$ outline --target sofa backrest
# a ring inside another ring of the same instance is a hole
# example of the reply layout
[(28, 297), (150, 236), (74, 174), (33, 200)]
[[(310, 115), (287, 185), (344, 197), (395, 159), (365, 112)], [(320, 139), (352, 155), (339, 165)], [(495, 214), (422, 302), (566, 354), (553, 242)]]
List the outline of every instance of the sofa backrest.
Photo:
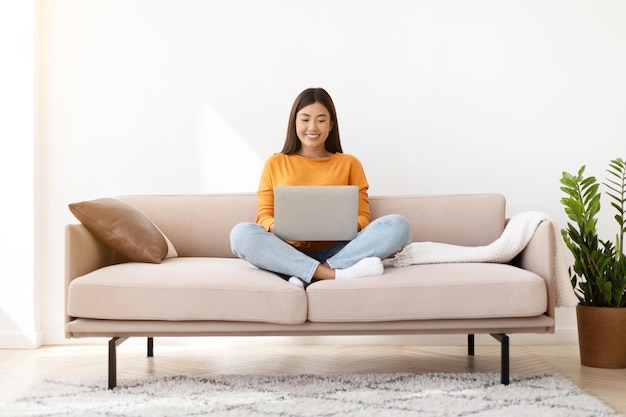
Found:
[[(197, 256), (232, 257), (229, 235), (233, 226), (240, 222), (255, 222), (257, 206), (257, 199), (254, 193), (235, 194), (155, 195), (120, 196), (119, 199), (143, 211), (163, 232), (172, 242), (180, 256)], [(500, 236), (505, 226), (505, 198), (499, 194), (466, 194), (461, 195), (407, 196), (370, 196), (370, 207), (373, 219), (392, 213), (404, 215), (410, 221), (413, 241), (430, 241), (469, 246), (480, 246), (489, 244)]]
[(383, 215), (394, 213), (404, 215), (410, 222), (413, 241), (424, 241), (444, 243), (467, 246), (482, 246), (492, 243), (502, 234), (506, 223), (505, 214), (506, 208), (504, 195), (496, 194), (459, 194), (455, 195), (397, 196), (370, 196), (370, 210), (373, 218), (377, 218)]

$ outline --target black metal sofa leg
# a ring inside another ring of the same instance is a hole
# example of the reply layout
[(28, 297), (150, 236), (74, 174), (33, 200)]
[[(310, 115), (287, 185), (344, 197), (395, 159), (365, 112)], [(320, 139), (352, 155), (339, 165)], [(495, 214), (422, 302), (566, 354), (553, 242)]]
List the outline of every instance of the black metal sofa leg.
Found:
[(147, 340), (147, 357), (153, 357), (154, 355), (154, 342), (152, 337), (148, 337)]
[(510, 364), (509, 357), (509, 336), (503, 334), (492, 334), (490, 335), (500, 342), (501, 346), (501, 383), (504, 385), (509, 385), (510, 380), (509, 371)]
[[(108, 343), (109, 354), (108, 371), (108, 388), (111, 389), (115, 388), (117, 384), (117, 371), (117, 362), (116, 347), (118, 346), (128, 339), (128, 338), (113, 337)], [(147, 337), (147, 357), (154, 357), (154, 342), (152, 337)]]
[[(117, 362), (116, 347), (118, 346), (129, 338), (114, 337), (108, 342), (109, 348), (109, 357), (108, 384), (108, 388), (111, 389), (115, 388), (117, 384), (116, 378), (117, 374), (116, 370), (117, 368)], [(147, 337), (147, 357), (154, 357), (154, 342), (152, 337)]]
[[(509, 336), (503, 334), (492, 334), (490, 335), (500, 342), (501, 346), (501, 383), (505, 385), (509, 385), (510, 381), (510, 377), (509, 370), (510, 366), (509, 351)], [(475, 334), (468, 334), (468, 356), (474, 356), (475, 352)]]
[(108, 365), (108, 388), (111, 389), (115, 388), (117, 384), (117, 372), (116, 374), (117, 362), (116, 347), (122, 343), (127, 340), (127, 338), (113, 337), (108, 343), (108, 358), (109, 356)]
[(474, 356), (475, 352), (475, 335), (473, 334), (468, 334), (468, 356)]

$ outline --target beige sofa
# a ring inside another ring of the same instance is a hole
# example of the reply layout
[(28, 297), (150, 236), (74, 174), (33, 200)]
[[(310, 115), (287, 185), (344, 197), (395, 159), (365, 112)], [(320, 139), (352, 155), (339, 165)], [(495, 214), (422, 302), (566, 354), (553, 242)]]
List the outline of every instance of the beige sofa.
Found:
[[(178, 254), (156, 263), (131, 262), (97, 238), (82, 224), (66, 225), (66, 338), (109, 337), (109, 388), (116, 387), (116, 346), (130, 336), (148, 337), (148, 355), (152, 356), (153, 338), (179, 336), (258, 336), (468, 334), (468, 354), (474, 354), (474, 334), (490, 334), (501, 342), (501, 382), (509, 384), (509, 333), (554, 333), (555, 301), (554, 232), (548, 220), (539, 225), (528, 246), (509, 264), (481, 263), (460, 263), (417, 265), (395, 268), (387, 261), (384, 275), (345, 282), (323, 281), (312, 284), (305, 291), (269, 272), (258, 269), (231, 255), (229, 233), (235, 223), (255, 220), (256, 196), (252, 194), (216, 194), (212, 195), (158, 195), (124, 196), (117, 198), (145, 214), (171, 242)], [(468, 246), (484, 246), (498, 239), (506, 226), (504, 196), (497, 194), (409, 196), (370, 196), (372, 218), (391, 213), (402, 214), (410, 221), (413, 241), (433, 241)]]

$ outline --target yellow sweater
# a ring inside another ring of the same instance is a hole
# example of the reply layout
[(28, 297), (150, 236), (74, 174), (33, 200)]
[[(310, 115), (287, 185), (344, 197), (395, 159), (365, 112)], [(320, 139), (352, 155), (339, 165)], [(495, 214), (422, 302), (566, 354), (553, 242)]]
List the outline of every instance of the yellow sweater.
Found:
[[(274, 186), (297, 185), (355, 185), (359, 187), (359, 208), (358, 218), (359, 230), (365, 228), (371, 220), (368, 197), (368, 190), (369, 186), (361, 163), (357, 158), (351, 155), (340, 153), (336, 153), (327, 159), (321, 160), (311, 159), (296, 155), (278, 153), (271, 156), (266, 162), (261, 177), (258, 192), (258, 208), (256, 222), (262, 225), (267, 231), (274, 222), (274, 201), (273, 190)], [(289, 242), (294, 245), (309, 250), (320, 250), (333, 242)]]

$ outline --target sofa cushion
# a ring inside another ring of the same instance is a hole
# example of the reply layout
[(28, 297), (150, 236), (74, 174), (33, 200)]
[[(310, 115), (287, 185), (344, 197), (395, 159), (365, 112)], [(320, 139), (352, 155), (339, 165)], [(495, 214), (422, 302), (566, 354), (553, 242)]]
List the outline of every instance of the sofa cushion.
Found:
[(121, 254), (134, 261), (143, 262), (160, 263), (164, 257), (177, 257), (175, 249), (164, 234), (156, 227), (148, 217), (139, 210), (123, 202), (113, 198), (103, 198), (94, 200), (69, 204), (69, 208), (75, 216), (91, 233)]
[(530, 317), (544, 314), (547, 309), (547, 288), (544, 280), (534, 273), (506, 264), (465, 263), (459, 264), (414, 265), (400, 268), (386, 267), (384, 275), (347, 281), (318, 281), (307, 288), (309, 303), (308, 320), (316, 322), (372, 322), (406, 320)]
[(70, 316), (84, 318), (126, 320), (164, 320), (173, 321), (206, 320), (263, 322), (285, 324), (298, 324), (306, 321), (307, 309), (306, 293), (300, 288), (290, 284), (276, 275), (256, 268), (244, 261), (236, 258), (173, 258), (164, 260), (161, 264), (129, 263), (108, 266), (74, 279), (69, 286), (67, 311)]

